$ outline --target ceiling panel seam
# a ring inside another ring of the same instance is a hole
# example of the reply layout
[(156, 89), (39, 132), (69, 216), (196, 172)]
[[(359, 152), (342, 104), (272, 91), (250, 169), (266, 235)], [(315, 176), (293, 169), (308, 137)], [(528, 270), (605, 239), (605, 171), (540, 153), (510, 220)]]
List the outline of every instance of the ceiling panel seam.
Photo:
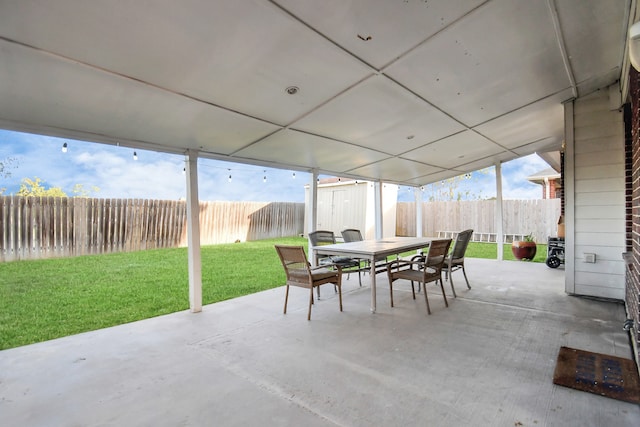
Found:
[(415, 45), (399, 55), (396, 58), (385, 64), (380, 68), (380, 72), (384, 73), (386, 69), (390, 68), (393, 65), (405, 58), (411, 53), (420, 47), (433, 38), (451, 27), (475, 12), (487, 4), (491, 0), (487, 0), (483, 2), (451, 22), (436, 32), (430, 35)]
[(564, 65), (567, 76), (569, 80), (574, 98), (578, 97), (576, 81), (571, 65), (567, 52), (562, 29), (559, 19), (559, 15), (556, 7), (555, 0), (547, 0), (547, 4), (551, 15), (555, 34), (558, 45)]
[[(388, 80), (440, 112), (467, 129), (472, 129), (470, 127), (428, 100), (391, 77), (382, 71), (400, 60), (435, 36), (476, 11), (488, 3), (490, 0), (485, 1), (463, 15), (453, 21), (443, 28), (423, 40), (397, 57), (397, 58), (385, 65), (380, 70), (333, 40), (284, 7), (277, 3), (276, 0), (267, 0), (283, 12), (297, 21), (301, 24), (364, 65), (370, 68), (374, 75), (380, 75), (388, 79)], [(367, 76), (334, 96), (307, 113), (298, 118), (285, 127), (291, 127), (298, 121), (345, 93), (374, 76)], [(255, 142), (247, 145), (251, 147)]]
[[(375, 152), (388, 156), (388, 158), (397, 157), (392, 154), (373, 148), (351, 142), (320, 134), (304, 130), (292, 128), (289, 130), (311, 136), (340, 143), (343, 144), (358, 148), (366, 149)], [(277, 133), (286, 130), (284, 129), (279, 129), (269, 135), (261, 138), (253, 143), (247, 145), (247, 147), (267, 138), (268, 137)], [(236, 152), (229, 154), (232, 156), (237, 153), (243, 150), (245, 148), (234, 151)]]
[(369, 74), (358, 81), (350, 85), (314, 107), (294, 119), (289, 123), (285, 125), (279, 125), (280, 129), (268, 135), (264, 136), (241, 147), (230, 154), (233, 155), (258, 143), (268, 137), (278, 132), (290, 129), (296, 131), (306, 133), (310, 135), (324, 137), (322, 138), (332, 139), (338, 142), (347, 143), (349, 142), (327, 137), (323, 135), (319, 135), (296, 128), (295, 124), (324, 106), (365, 81), (376, 76), (376, 74)]
[(317, 29), (295, 14), (279, 4), (274, 0), (269, 0), (267, 1), (273, 5), (283, 13), (290, 17), (299, 23), (303, 26), (331, 44), (340, 50), (367, 67), (373, 72), (377, 74), (379, 71), (376, 67), (366, 61), (341, 45), (324, 34), (324, 33)]
[[(572, 89), (569, 87), (562, 89), (541, 98), (532, 101), (519, 107), (496, 116), (483, 122), (474, 125), (472, 129), (478, 128), (491, 122), (495, 120), (524, 109), (536, 104), (540, 102), (551, 98), (557, 95), (561, 94), (568, 89)], [(567, 99), (562, 100), (559, 104), (566, 103), (576, 98), (572, 97)], [(600, 90), (599, 88), (594, 91)]]

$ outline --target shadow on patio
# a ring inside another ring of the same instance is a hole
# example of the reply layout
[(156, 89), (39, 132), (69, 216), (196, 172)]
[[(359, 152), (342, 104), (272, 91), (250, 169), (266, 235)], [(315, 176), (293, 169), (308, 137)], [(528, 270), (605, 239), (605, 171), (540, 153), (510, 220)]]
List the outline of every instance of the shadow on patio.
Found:
[(466, 259), (472, 290), (467, 290), (459, 273), (454, 273), (459, 297), (446, 308), (433, 283), (428, 288), (433, 315), (427, 316), (422, 294), (413, 302), (408, 284), (399, 283), (394, 294), (396, 308), (390, 309), (386, 276), (378, 275), (378, 312), (371, 315), (368, 276), (362, 289), (353, 275), (344, 287), (344, 313), (340, 313), (331, 286), (323, 287), (323, 298), (315, 304), (310, 323), (306, 319), (306, 290), (291, 289), (288, 315), (282, 315), (283, 287), (205, 307), (201, 315), (184, 312), (0, 352), (0, 425), (57, 426), (126, 425), (351, 426), (393, 425), (474, 426), (545, 426), (636, 426), (640, 424), (639, 406), (553, 385), (552, 378), (559, 347), (566, 346), (631, 358), (629, 339), (621, 327), (625, 317), (623, 304), (567, 296), (564, 292), (564, 270), (551, 270), (543, 264)]

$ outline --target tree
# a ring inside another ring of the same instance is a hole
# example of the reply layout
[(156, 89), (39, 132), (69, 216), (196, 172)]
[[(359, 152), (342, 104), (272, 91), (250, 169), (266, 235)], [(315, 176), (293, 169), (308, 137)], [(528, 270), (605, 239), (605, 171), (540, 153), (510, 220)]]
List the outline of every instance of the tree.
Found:
[(17, 195), (27, 197), (31, 196), (36, 197), (67, 197), (66, 193), (59, 187), (52, 187), (46, 188), (42, 185), (44, 181), (36, 176), (34, 179), (27, 178), (23, 178), (21, 182), (20, 188), (17, 193)]
[(75, 184), (72, 190), (74, 197), (81, 197), (85, 198), (89, 197), (92, 193), (96, 193), (100, 191), (100, 188), (96, 186), (91, 186), (91, 188), (87, 189), (85, 188), (83, 184)]
[[(17, 159), (10, 157), (0, 161), (0, 179), (5, 179), (10, 177), (11, 173), (10, 169), (15, 169), (17, 166)], [(0, 196), (7, 190), (3, 186), (0, 190)]]
[[(460, 188), (463, 182), (469, 180), (476, 180), (471, 172), (427, 185), (423, 188), (427, 201), (450, 201), (473, 200), (477, 200), (482, 199), (481, 190), (475, 190), (471, 189), (467, 186), (463, 189)], [(485, 169), (474, 172), (476, 174), (485, 174), (489, 173), (490, 168)]]

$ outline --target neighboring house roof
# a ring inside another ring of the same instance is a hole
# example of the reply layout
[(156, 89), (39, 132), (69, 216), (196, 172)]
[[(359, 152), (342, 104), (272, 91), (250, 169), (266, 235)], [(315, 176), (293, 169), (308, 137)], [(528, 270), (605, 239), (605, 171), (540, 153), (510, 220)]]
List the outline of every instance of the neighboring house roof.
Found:
[(561, 174), (552, 168), (547, 168), (538, 172), (527, 177), (527, 180), (534, 183), (542, 185), (545, 183), (545, 178), (551, 181), (551, 180), (560, 179)]

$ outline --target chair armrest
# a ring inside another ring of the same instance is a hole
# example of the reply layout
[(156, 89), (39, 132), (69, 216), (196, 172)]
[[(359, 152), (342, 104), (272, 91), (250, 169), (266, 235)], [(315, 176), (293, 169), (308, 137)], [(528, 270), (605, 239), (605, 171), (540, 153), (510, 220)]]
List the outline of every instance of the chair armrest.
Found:
[(337, 272), (340, 273), (342, 272), (342, 268), (341, 266), (337, 264), (330, 263), (328, 264), (324, 264), (320, 266), (313, 267), (309, 267), (312, 272), (316, 270), (331, 268), (335, 268), (339, 271)]
[(418, 269), (420, 269), (424, 267), (424, 263), (423, 262), (415, 261), (410, 261), (399, 259), (397, 259), (387, 264), (387, 270), (389, 271), (393, 269), (394, 268), (398, 270), (402, 267), (404, 267), (408, 266), (412, 269), (414, 265), (418, 267)]

